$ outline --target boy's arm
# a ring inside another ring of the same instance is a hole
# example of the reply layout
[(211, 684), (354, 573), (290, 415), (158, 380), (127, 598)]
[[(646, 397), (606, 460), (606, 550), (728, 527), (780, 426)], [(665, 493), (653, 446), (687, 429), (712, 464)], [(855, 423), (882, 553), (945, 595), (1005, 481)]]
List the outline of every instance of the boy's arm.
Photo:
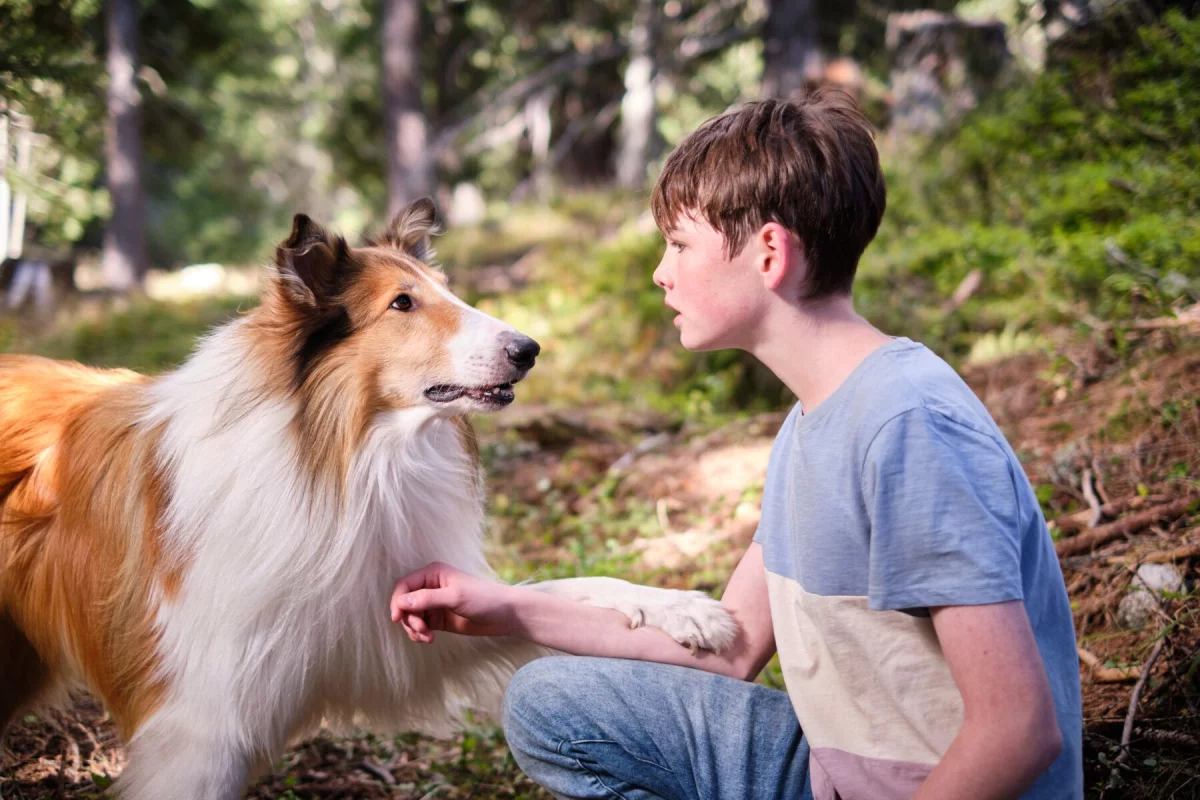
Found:
[(469, 575), (443, 564), (432, 564), (398, 581), (391, 600), (392, 620), (402, 622), (411, 640), (429, 643), (438, 629), (465, 635), (512, 635), (572, 654), (645, 660), (691, 667), (752, 681), (775, 651), (761, 546), (755, 542), (743, 556), (721, 600), (740, 626), (734, 644), (722, 654), (702, 651), (695, 656), (657, 628), (629, 628), (629, 619), (617, 611), (593, 606), (522, 587), (507, 585)]
[(953, 678), (963, 699), (965, 721), (948, 751), (919, 789), (913, 800), (932, 800), (936, 798), (1018, 798), (1054, 761), (1063, 746), (1048, 678), (1022, 600), (999, 603), (931, 609), (932, 623)]
[(1025, 610), (1022, 553), (1027, 548), (1044, 548), (1047, 559), (1055, 559), (1052, 547), (1033, 515), (1040, 513), (1020, 491), (1025, 475), (1006, 447), (990, 434), (924, 405), (894, 417), (876, 434), (865, 461), (861, 480), (871, 522), (869, 608), (880, 611), (929, 609), (934, 631), (963, 704), (964, 720), (952, 743), (916, 796), (921, 798), (1016, 797), (1052, 764), (1062, 746), (1052, 692), (1036, 639)]

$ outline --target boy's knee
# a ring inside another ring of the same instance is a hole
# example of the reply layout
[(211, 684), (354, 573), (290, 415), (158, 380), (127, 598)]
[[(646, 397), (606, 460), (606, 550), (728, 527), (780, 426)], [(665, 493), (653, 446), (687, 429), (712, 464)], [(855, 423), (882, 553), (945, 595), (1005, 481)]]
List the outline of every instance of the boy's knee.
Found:
[(563, 697), (562, 693), (555, 690), (569, 681), (566, 674), (570, 670), (567, 662), (575, 660), (569, 657), (544, 657), (536, 660), (519, 669), (512, 678), (505, 693), (502, 711), (502, 727), (509, 742), (520, 741), (523, 746), (543, 737), (549, 732), (544, 729), (548, 722), (562, 718), (563, 709), (555, 709), (555, 703)]
[(502, 710), (502, 726), (511, 747), (531, 753), (557, 749), (560, 742), (586, 735), (598, 728), (603, 728), (614, 715), (623, 715), (624, 705), (618, 687), (629, 683), (625, 671), (631, 662), (618, 660), (571, 656), (554, 656), (537, 659), (518, 670), (511, 680), (505, 694)]

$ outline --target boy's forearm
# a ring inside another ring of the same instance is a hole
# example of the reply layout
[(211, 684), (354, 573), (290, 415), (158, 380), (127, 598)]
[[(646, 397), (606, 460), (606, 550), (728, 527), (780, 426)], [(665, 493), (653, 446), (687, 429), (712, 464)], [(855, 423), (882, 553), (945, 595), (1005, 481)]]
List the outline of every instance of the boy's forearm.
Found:
[(1051, 730), (1041, 727), (1024, 726), (1012, 731), (978, 725), (964, 724), (948, 751), (914, 796), (914, 800), (946, 800), (967, 797), (989, 800), (1016, 799), (1053, 763), (1062, 746), (1056, 726)]
[(1017, 798), (1052, 764), (1061, 750), (1062, 742), (1049, 681), (1022, 600), (989, 604), (931, 609), (932, 622), (948, 666), (963, 699), (964, 721), (949, 749), (917, 793), (916, 798)]
[(741, 678), (733, 654), (718, 654), (701, 650), (695, 655), (659, 629), (651, 627), (630, 628), (629, 619), (619, 611), (593, 606), (521, 587), (513, 587), (511, 634), (551, 648), (575, 655), (632, 659), (685, 666)]

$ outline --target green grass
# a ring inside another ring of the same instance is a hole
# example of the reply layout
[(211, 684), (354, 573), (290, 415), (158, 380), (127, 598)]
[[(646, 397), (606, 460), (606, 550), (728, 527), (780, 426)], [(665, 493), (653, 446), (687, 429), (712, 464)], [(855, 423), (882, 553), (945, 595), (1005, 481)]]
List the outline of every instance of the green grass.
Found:
[(0, 351), (33, 353), (53, 358), (72, 360), (99, 367), (123, 367), (149, 374), (155, 374), (179, 365), (192, 352), (199, 336), (256, 304), (255, 299), (240, 297), (217, 297), (187, 303), (159, 302), (143, 299), (135, 300), (124, 308), (91, 310), (89, 319), (64, 322), (45, 331), (24, 330), (0, 321)]
[[(980, 109), (918, 153), (895, 154), (886, 164), (890, 206), (876, 241), (860, 265), (859, 306), (887, 327), (911, 329), (946, 354), (965, 356), (981, 335), (1003, 331), (1019, 319), (1033, 328), (1073, 321), (1083, 309), (1105, 320), (1166, 314), (1175, 303), (1200, 300), (1200, 147), (1194, 133), (1200, 126), (1200, 21), (1172, 12), (1155, 24), (1140, 28), (1123, 51), (1089, 53), (988, 99)], [(983, 271), (983, 288), (957, 310), (948, 312), (942, 306), (970, 271)]]

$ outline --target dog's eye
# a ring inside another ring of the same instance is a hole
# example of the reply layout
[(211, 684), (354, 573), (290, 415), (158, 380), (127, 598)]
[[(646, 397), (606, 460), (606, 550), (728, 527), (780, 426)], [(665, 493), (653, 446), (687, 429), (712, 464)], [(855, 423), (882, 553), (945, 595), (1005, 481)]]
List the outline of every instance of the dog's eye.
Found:
[(413, 309), (414, 305), (412, 298), (407, 294), (400, 294), (391, 303), (390, 308), (401, 311), (409, 311)]

